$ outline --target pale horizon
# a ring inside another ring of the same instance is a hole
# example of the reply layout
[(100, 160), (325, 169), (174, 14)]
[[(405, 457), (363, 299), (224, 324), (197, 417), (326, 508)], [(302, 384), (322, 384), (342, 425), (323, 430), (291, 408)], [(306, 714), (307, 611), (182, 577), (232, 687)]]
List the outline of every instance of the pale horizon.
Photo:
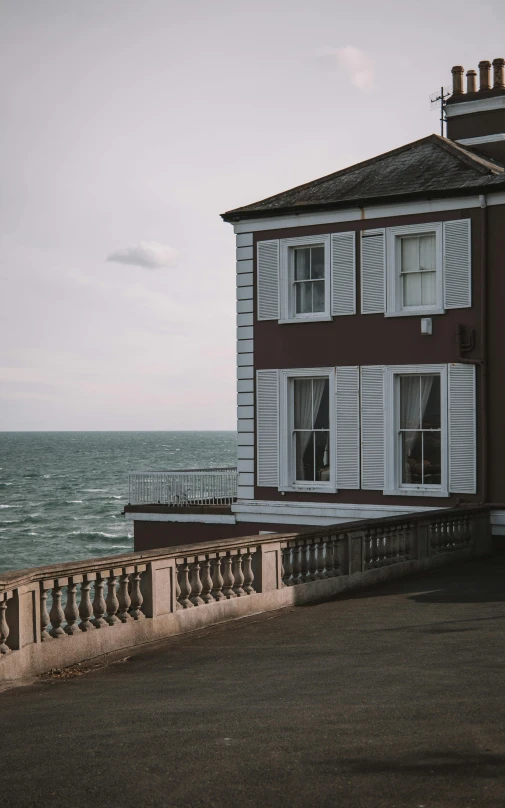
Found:
[(317, 0), (308, 7), (301, 2), (257, 2), (251, 11), (227, 0), (212, 4), (169, 2), (162, 0), (90, 2), (20, 0), (0, 3), (2, 124), (0, 143), (3, 156), (0, 225), (1, 319), (0, 392), (0, 432), (234, 431), (236, 418), (235, 369), (235, 241), (232, 227), (222, 222), (220, 214), (440, 131), (437, 111), (430, 112), (429, 95), (450, 82), (452, 64), (476, 69), (479, 60), (505, 56), (505, 23), (499, 2), (476, 3), (426, 0), (420, 16), (418, 4), (393, 0), (386, 9), (368, 0), (357, 6)]

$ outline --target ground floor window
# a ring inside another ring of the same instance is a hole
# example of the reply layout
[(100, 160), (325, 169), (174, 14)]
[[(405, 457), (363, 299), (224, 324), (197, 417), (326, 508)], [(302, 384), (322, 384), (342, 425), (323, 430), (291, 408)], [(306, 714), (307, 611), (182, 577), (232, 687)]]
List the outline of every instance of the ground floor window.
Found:
[(330, 478), (330, 423), (329, 400), (329, 378), (300, 378), (293, 380), (292, 390), (293, 398), (293, 411), (294, 477), (296, 482), (327, 482)]
[(440, 374), (427, 375), (407, 375), (399, 377), (399, 396), (400, 402), (399, 425), (400, 485), (433, 485), (440, 486), (442, 481), (441, 462), (442, 435), (441, 424), (441, 391)]

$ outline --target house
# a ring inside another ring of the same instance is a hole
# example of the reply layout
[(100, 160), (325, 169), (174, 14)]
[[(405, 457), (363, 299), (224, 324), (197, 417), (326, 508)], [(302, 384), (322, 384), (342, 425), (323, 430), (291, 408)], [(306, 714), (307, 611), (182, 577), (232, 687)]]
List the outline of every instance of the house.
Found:
[(223, 214), (236, 234), (238, 439), (237, 486), (234, 470), (192, 472), (135, 477), (127, 516), (135, 521), (135, 549), (273, 531), (277, 532), (469, 503), (494, 503), (493, 532), (505, 534), (505, 353), (503, 305), (505, 295), (505, 59), (479, 63), (479, 88), (474, 70), (468, 71), (465, 92), (463, 67), (453, 67), (453, 92), (446, 103), (447, 137), (432, 135), (306, 184)]

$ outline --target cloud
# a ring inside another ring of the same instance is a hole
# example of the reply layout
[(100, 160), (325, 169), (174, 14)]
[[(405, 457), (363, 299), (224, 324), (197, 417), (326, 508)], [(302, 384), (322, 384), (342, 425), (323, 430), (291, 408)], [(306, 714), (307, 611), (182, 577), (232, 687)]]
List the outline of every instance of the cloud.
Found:
[(142, 267), (149, 269), (156, 269), (174, 267), (178, 259), (178, 253), (175, 249), (157, 242), (149, 242), (143, 241), (135, 246), (119, 249), (111, 253), (107, 257), (107, 261)]
[(344, 47), (328, 51), (324, 54), (323, 59), (327, 64), (336, 63), (345, 70), (352, 84), (361, 90), (367, 92), (373, 89), (374, 81), (374, 62), (365, 52), (351, 45), (348, 45)]

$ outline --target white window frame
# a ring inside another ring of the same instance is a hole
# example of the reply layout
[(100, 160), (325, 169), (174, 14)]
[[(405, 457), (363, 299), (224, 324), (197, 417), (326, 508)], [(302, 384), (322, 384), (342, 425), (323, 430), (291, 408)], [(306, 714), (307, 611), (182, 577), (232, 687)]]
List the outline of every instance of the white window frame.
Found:
[[(403, 496), (448, 497), (448, 398), (447, 365), (439, 364), (428, 365), (409, 365), (385, 366), (385, 488), (383, 493), (388, 495)], [(405, 375), (436, 375), (440, 375), (441, 391), (441, 485), (437, 486), (429, 485), (407, 485), (401, 483), (401, 463), (398, 434), (400, 411), (399, 377)]]
[[(409, 225), (394, 227), (386, 229), (386, 317), (411, 316), (426, 316), (444, 313), (443, 262), (443, 222), (437, 222), (417, 225)], [(436, 240), (436, 301), (435, 305), (405, 307), (402, 302), (403, 294), (401, 272), (401, 238), (405, 236), (424, 235), (435, 234)]]
[[(336, 393), (335, 376), (335, 367), (325, 367), (321, 368), (280, 370), (280, 416), (279, 420), (280, 434), (280, 460), (279, 491), (297, 491), (323, 493), (333, 493), (337, 492), (336, 483), (336, 416), (335, 397)], [(330, 480), (322, 482), (296, 481), (295, 476), (295, 459), (293, 455), (291, 436), (294, 415), (293, 380), (300, 378), (316, 378), (327, 377), (329, 381), (330, 456)]]
[[(280, 324), (304, 322), (325, 321), (332, 321), (331, 310), (331, 237), (329, 233), (322, 235), (290, 238), (280, 240)], [(294, 248), (319, 246), (323, 246), (325, 251), (324, 260), (325, 304), (323, 312), (300, 314), (295, 313), (294, 264)]]

